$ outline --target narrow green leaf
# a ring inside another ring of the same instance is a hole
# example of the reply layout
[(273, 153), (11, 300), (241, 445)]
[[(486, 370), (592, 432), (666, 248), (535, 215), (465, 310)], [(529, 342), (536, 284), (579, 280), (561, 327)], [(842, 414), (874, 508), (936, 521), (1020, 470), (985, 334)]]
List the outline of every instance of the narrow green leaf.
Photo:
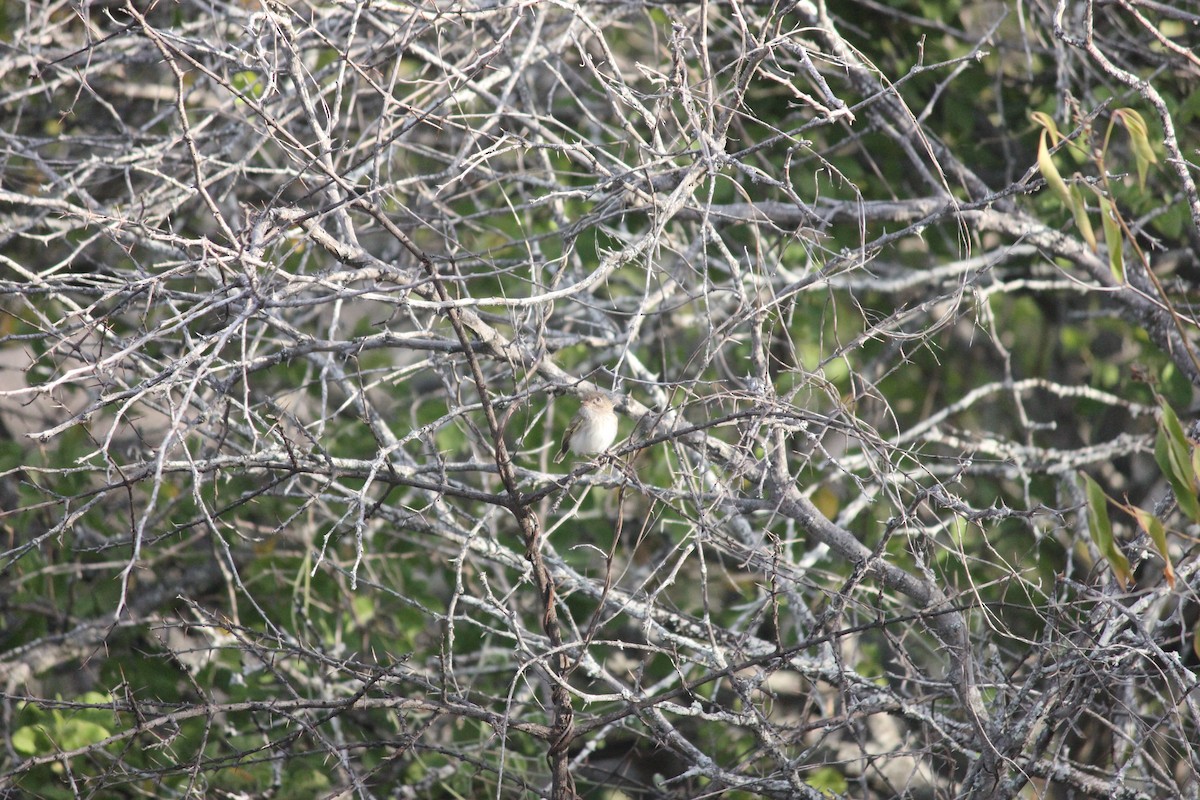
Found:
[(1035, 123), (1041, 125), (1044, 129), (1040, 135), (1037, 158), (1039, 171), (1049, 187), (1062, 201), (1069, 208), (1073, 207), (1071, 194), (1051, 158), (1047, 144), (1047, 135), (1051, 136), (1056, 141), (1060, 138), (1054, 121), (1047, 115), (1041, 112), (1034, 112), (1031, 117)]
[(1070, 206), (1078, 229), (1093, 252), (1098, 252), (1098, 245), (1094, 230), (1087, 213), (1085, 197), (1080, 187), (1076, 184), (1071, 186), (1069, 192), (1071, 199)]
[(1058, 131), (1057, 126), (1053, 118), (1044, 112), (1036, 111), (1030, 113), (1030, 117), (1034, 123), (1045, 129), (1053, 138), (1056, 144), (1058, 140), (1062, 138), (1061, 134)]
[(1138, 174), (1139, 188), (1144, 189), (1147, 172), (1150, 165), (1157, 163), (1157, 158), (1148, 140), (1148, 129), (1140, 113), (1130, 108), (1122, 108), (1114, 112), (1114, 116), (1123, 124), (1131, 139)]
[(1129, 561), (1116, 545), (1107, 509), (1108, 498), (1096, 482), (1085, 473), (1081, 473), (1085, 483), (1085, 488), (1088, 501), (1087, 514), (1090, 535), (1100, 552), (1110, 564), (1117, 579), (1123, 588), (1127, 587), (1133, 579)]
[(1182, 425), (1172, 407), (1165, 400), (1160, 402), (1161, 418), (1160, 426), (1166, 429), (1173, 440), (1185, 448), (1188, 443)]
[(1116, 211), (1113, 205), (1106, 197), (1098, 193), (1101, 216), (1106, 245), (1108, 251), (1110, 268), (1115, 280), (1119, 283), (1125, 283), (1125, 275), (1123, 259), (1123, 239), (1121, 227), (1116, 218)]
[(1180, 509), (1192, 522), (1200, 522), (1200, 500), (1197, 496), (1195, 458), (1192, 444), (1187, 440), (1177, 416), (1173, 410), (1166, 402), (1162, 402), (1159, 423), (1159, 429), (1155, 444), (1155, 460), (1171, 485)]
[(1168, 549), (1165, 528), (1160, 520), (1151, 513), (1135, 507), (1131, 509), (1139, 525), (1148, 535), (1165, 564), (1164, 576), (1170, 588), (1174, 589), (1176, 580)]
[(1038, 163), (1040, 171), (1047, 184), (1067, 207), (1071, 207), (1071, 194), (1051, 158), (1046, 145), (1046, 135), (1043, 131), (1039, 141)]

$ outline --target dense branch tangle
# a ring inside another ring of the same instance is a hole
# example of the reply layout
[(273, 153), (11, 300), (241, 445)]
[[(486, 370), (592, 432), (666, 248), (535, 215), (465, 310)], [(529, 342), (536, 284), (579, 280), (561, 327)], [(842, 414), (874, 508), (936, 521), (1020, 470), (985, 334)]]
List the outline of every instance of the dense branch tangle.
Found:
[[(1095, 16), (1034, 5), (1005, 20), (965, 11), (927, 22), (867, 2), (854, 5), (378, 4), (92, 7), (89, 17), (30, 3), (3, 68), (2, 302), (0, 419), (22, 442), (0, 479), (11, 619), (39, 610), (0, 662), (13, 712), (3, 781), (29, 789), (58, 781), (56, 763), (96, 791), (149, 779), (162, 797), (214, 790), (356, 795), (573, 796), (616, 785), (633, 795), (1018, 797), (1036, 783), (1094, 797), (1197, 796), (1195, 675), (1186, 668), (1197, 563), (1178, 536), (1174, 588), (1150, 568), (1128, 601), (1085, 536), (1075, 471), (1095, 471), (1121, 498), (1171, 507), (1150, 467), (1157, 397), (1121, 372), (1153, 372), (1160, 392), (1185, 400), (1196, 375), (1188, 279), (1145, 273), (1196, 233), (1195, 190), (1182, 167), (1119, 199), (1148, 256), (1123, 283), (1042, 193), (1022, 104), (1047, 108), (1080, 140), (1106, 107), (1090, 82), (1111, 78), (1162, 115), (1166, 154), (1185, 161), (1163, 96), (1185, 98), (1197, 77), (1186, 47), (1121, 51)], [(625, 422), (613, 455), (553, 473), (549, 458), (577, 396), (594, 386), (613, 391)], [(1149, 4), (1112, 6), (1111, 35), (1173, 38)], [(62, 687), (50, 674), (92, 653), (95, 670)], [(94, 724), (42, 733), (62, 709)], [(1184, 198), (1175, 228), (1161, 223), (1168, 197)]]

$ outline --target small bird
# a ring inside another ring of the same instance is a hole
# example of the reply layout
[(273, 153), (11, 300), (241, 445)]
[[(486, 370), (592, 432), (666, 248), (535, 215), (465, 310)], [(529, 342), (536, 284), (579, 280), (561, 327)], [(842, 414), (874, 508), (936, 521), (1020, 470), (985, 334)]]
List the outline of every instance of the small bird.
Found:
[(611, 399), (603, 393), (593, 391), (585, 394), (582, 399), (582, 404), (564, 432), (560, 448), (553, 460), (556, 464), (562, 462), (568, 450), (578, 455), (595, 455), (606, 451), (613, 442), (617, 434), (618, 422)]

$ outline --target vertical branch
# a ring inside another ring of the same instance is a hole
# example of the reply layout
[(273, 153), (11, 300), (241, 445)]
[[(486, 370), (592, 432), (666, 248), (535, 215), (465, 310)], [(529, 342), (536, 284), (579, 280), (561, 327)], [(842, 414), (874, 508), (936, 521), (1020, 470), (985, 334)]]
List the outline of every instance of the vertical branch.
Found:
[(542, 611), (541, 624), (550, 646), (552, 663), (547, 669), (552, 673), (548, 680), (553, 708), (553, 719), (547, 757), (552, 779), (552, 797), (556, 800), (570, 800), (575, 797), (574, 782), (569, 769), (568, 749), (572, 738), (574, 712), (571, 697), (566, 685), (571, 667), (571, 656), (565, 644), (557, 614), (555, 582), (541, 552), (541, 522), (530, 504), (523, 501), (502, 427), (490, 397), (489, 389), (469, 332), (463, 322), (460, 309), (450, 303), (451, 298), (432, 260), (402, 231), (380, 214), (375, 217), (386, 225), (389, 231), (422, 265), (432, 282), (436, 297), (445, 304), (445, 312), (461, 345), (479, 396), (492, 441), (495, 462), (510, 502), (507, 507), (518, 523), (525, 545), (525, 556), (530, 563)]

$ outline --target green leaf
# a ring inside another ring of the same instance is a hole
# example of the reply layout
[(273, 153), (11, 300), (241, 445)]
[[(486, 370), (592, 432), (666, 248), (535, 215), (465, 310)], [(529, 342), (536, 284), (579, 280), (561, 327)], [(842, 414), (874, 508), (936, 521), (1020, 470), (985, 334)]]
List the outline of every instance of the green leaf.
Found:
[(1139, 188), (1144, 189), (1148, 169), (1151, 164), (1157, 163), (1157, 158), (1148, 140), (1148, 129), (1141, 115), (1132, 108), (1122, 108), (1114, 112), (1114, 116), (1124, 125), (1132, 141), (1138, 175)]
[(811, 787), (822, 793), (840, 795), (846, 793), (849, 788), (849, 784), (844, 774), (838, 769), (831, 767), (821, 767), (807, 774), (805, 779)]
[(1193, 474), (1197, 474), (1200, 475), (1200, 447), (1193, 447), (1191, 458), (1192, 468)]
[(1181, 510), (1193, 521), (1200, 522), (1200, 502), (1196, 495), (1196, 482), (1197, 470), (1195, 448), (1188, 440), (1175, 413), (1169, 404), (1160, 402), (1159, 434), (1156, 440), (1155, 454), (1156, 460), (1171, 484)]
[(1040, 133), (1037, 160), (1040, 173), (1047, 184), (1068, 208), (1073, 208), (1072, 196), (1056, 167), (1050, 155), (1047, 145), (1047, 138), (1048, 134), (1056, 140), (1060, 138), (1056, 125), (1051, 117), (1042, 112), (1034, 112), (1031, 116), (1034, 122), (1046, 128)]
[(1174, 441), (1178, 442), (1182, 447), (1186, 447), (1188, 443), (1180, 421), (1170, 405), (1164, 402), (1160, 404), (1161, 414), (1160, 423), (1160, 427), (1166, 429)]
[(1160, 520), (1152, 514), (1134, 506), (1131, 510), (1139, 525), (1148, 535), (1165, 564), (1164, 575), (1170, 588), (1174, 589), (1176, 580), (1168, 549), (1165, 528)]
[(1112, 567), (1115, 575), (1122, 588), (1127, 587), (1132, 579), (1131, 567), (1128, 560), (1116, 545), (1107, 509), (1108, 498), (1096, 482), (1087, 473), (1081, 473), (1085, 483), (1085, 488), (1088, 501), (1087, 514), (1090, 535), (1099, 550)]
[(1070, 186), (1069, 194), (1071, 199), (1070, 205), (1077, 227), (1092, 251), (1097, 253), (1098, 249), (1097, 241), (1094, 230), (1087, 213), (1085, 197), (1078, 184)]
[(94, 722), (81, 719), (68, 719), (63, 722), (60, 732), (61, 736), (59, 743), (64, 750), (73, 750), (99, 743), (111, 736), (111, 732), (106, 728)]
[[(245, 70), (236, 72), (231, 76), (231, 84), (237, 91), (254, 99), (260, 99), (265, 91), (265, 86), (258, 74), (252, 71)], [(239, 102), (243, 102), (239, 97)]]
[(1155, 444), (1155, 460), (1171, 485), (1180, 509), (1192, 522), (1200, 522), (1200, 501), (1196, 493), (1196, 471), (1194, 448), (1187, 439), (1178, 418), (1169, 404), (1162, 402), (1159, 423), (1159, 429)]
[(1108, 251), (1110, 268), (1115, 280), (1119, 283), (1125, 283), (1125, 274), (1123, 260), (1123, 238), (1120, 225), (1116, 218), (1116, 211), (1113, 204), (1100, 193), (1099, 202), (1106, 245)]
[(31, 756), (50, 751), (50, 740), (38, 726), (23, 726), (14, 732), (11, 739), (12, 744), (17, 753), (27, 756)]
[(1184, 230), (1190, 228), (1190, 214), (1185, 203), (1179, 203), (1167, 208), (1152, 221), (1153, 229), (1169, 238), (1178, 238), (1183, 235)]
[(1057, 126), (1052, 117), (1044, 112), (1036, 111), (1030, 113), (1030, 117), (1034, 123), (1045, 129), (1051, 136), (1056, 144), (1063, 138), (1061, 133), (1058, 131)]

